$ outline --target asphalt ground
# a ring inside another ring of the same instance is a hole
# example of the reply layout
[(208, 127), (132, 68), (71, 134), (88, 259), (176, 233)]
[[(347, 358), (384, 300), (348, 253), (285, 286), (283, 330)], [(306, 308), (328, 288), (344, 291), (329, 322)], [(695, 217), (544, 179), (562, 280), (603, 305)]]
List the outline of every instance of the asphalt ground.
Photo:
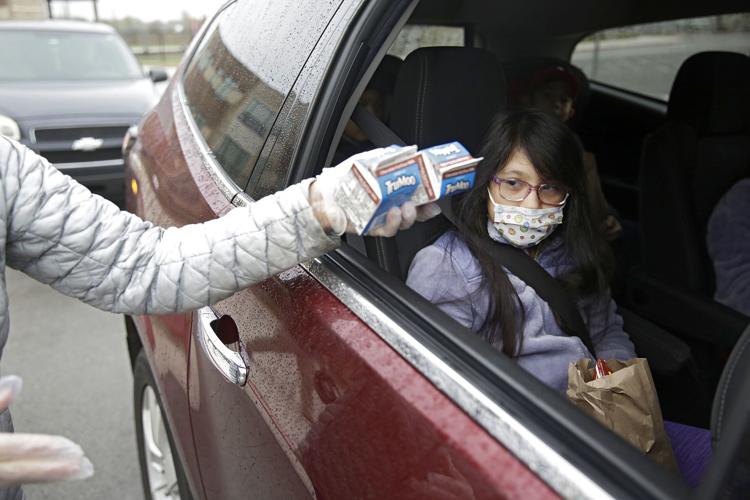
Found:
[(20, 397), (11, 407), (16, 432), (60, 434), (80, 444), (94, 465), (95, 473), (89, 480), (26, 486), (25, 490), (28, 500), (74, 500), (103, 499), (134, 500), (143, 498), (137, 456), (132, 405), (132, 377), (127, 350), (122, 316), (103, 312), (63, 295), (17, 271), (6, 269), (6, 275), (10, 305), (10, 335), (0, 365), (3, 374), (17, 374), (23, 378), (24, 385)]

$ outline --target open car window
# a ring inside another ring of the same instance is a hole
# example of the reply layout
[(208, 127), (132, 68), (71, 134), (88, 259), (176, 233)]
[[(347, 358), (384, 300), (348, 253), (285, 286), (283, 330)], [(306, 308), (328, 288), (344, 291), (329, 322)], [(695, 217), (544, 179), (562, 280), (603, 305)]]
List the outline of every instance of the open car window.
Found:
[[(592, 431), (589, 421), (580, 420), (563, 396), (535, 382), (525, 387), (526, 379), (532, 378), (517, 365), (447, 316), (434, 305), (404, 285), (404, 279), (408, 264), (389, 262), (387, 246), (390, 242), (375, 238), (362, 238), (347, 236), (347, 246), (327, 257), (332, 265), (363, 287), (362, 293), (375, 296), (384, 313), (405, 321), (408, 333), (428, 344), (443, 355), (457, 358), (467, 363), (478, 377), (471, 380), (487, 394), (503, 394), (497, 403), (512, 405), (511, 400), (535, 408), (529, 422), (537, 417), (550, 420), (540, 436), (563, 454), (570, 452), (575, 455), (585, 449), (586, 460), (575, 462), (584, 468), (593, 465), (595, 452), (586, 447), (592, 445), (591, 432), (597, 433), (598, 442), (592, 446), (611, 450), (621, 441), (613, 434), (602, 427)], [(647, 486), (653, 496), (673, 497), (680, 488), (674, 489), (679, 482), (675, 476), (664, 470), (654, 468), (651, 462), (641, 455), (623, 452), (600, 464), (599, 472), (618, 483), (617, 487), (624, 487), (625, 483), (639, 483)], [(394, 43), (381, 49), (380, 55), (370, 55), (369, 66), (360, 69), (359, 75), (370, 74), (387, 58), (396, 55), (401, 62), (419, 48), (431, 45), (415, 45), (413, 49), (395, 48), (410, 36), (402, 30), (393, 37)], [(364, 135), (353, 141), (343, 138), (332, 146), (340, 160), (357, 152), (383, 145), (376, 137)], [(349, 94), (342, 99), (357, 100), (366, 108), (366, 104), (359, 100), (365, 93)], [(387, 107), (380, 117), (386, 125), (393, 126)], [(357, 81), (347, 88), (366, 89), (369, 84)], [(563, 444), (550, 435), (558, 432), (565, 436)], [(497, 47), (497, 57), (508, 57), (507, 51)], [(509, 385), (519, 389), (522, 396), (512, 390), (505, 392)], [(535, 55), (554, 57), (560, 53), (540, 53)], [(569, 40), (568, 51), (576, 38), (572, 33)], [(435, 239), (424, 239), (422, 246), (430, 244)], [(342, 122), (348, 122), (350, 117), (342, 114)], [(437, 44), (437, 46), (462, 46), (457, 44)], [(404, 31), (412, 28), (415, 24), (406, 24)], [(445, 25), (449, 26), (452, 19), (444, 19)], [(682, 60), (676, 61), (675, 72)], [(478, 32), (477, 37), (481, 39), (484, 33)], [(531, 54), (519, 53), (520, 58)], [(674, 75), (667, 78), (671, 84)], [(631, 479), (620, 482), (625, 476)], [(434, 144), (419, 144), (426, 147)], [(397, 72), (391, 77), (396, 80)], [(648, 469), (654, 473), (644, 473)]]

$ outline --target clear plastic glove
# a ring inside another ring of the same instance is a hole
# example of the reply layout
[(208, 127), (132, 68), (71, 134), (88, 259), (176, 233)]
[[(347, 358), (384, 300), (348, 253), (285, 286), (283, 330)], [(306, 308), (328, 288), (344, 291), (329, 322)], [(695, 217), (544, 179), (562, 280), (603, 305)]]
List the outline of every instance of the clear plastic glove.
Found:
[[(92, 464), (84, 454), (80, 446), (61, 436), (14, 433), (0, 433), (0, 488), (30, 483), (83, 479), (92, 476), (94, 471)], [(4, 411), (20, 392), (22, 385), (22, 378), (13, 375), (0, 378), (0, 411)]]
[[(316, 217), (326, 232), (340, 235), (346, 232), (355, 232), (347, 219), (345, 211), (334, 201), (334, 191), (342, 176), (347, 174), (351, 158), (334, 167), (325, 168), (310, 186), (309, 195), (309, 201)], [(413, 225), (415, 221), (425, 221), (441, 213), (440, 207), (434, 202), (416, 207), (412, 202), (407, 202), (399, 207), (392, 207), (387, 214), (385, 224), (365, 233), (369, 236), (380, 236), (389, 237), (393, 236), (400, 230), (407, 229)]]

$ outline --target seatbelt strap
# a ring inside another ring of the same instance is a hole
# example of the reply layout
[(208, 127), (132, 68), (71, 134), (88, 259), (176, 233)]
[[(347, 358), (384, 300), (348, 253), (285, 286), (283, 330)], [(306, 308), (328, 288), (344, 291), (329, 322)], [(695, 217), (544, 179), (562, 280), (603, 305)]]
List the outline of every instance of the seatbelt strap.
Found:
[[(560, 325), (564, 332), (579, 337), (592, 355), (596, 355), (589, 331), (584, 322), (575, 302), (571, 297), (569, 292), (536, 261), (521, 249), (483, 239), (479, 239), (474, 242), (491, 255), (494, 259), (535, 290), (538, 295), (546, 302), (562, 324)], [(377, 147), (392, 145), (405, 145), (404, 141), (384, 123), (358, 103), (351, 118)], [(455, 217), (450, 210), (443, 210), (443, 215), (457, 228)]]
[[(477, 243), (497, 261), (532, 288), (549, 306), (553, 313), (557, 315), (561, 328), (565, 333), (579, 337), (592, 355), (596, 355), (589, 331), (585, 324), (578, 308), (570, 293), (535, 260), (524, 251), (520, 249), (507, 244), (497, 243), (487, 240), (479, 240)], [(449, 216), (449, 220), (456, 224)]]
[(358, 103), (352, 115), (352, 120), (367, 136), (372, 143), (379, 147), (384, 147), (392, 145), (404, 146), (407, 145), (398, 135), (372, 113)]

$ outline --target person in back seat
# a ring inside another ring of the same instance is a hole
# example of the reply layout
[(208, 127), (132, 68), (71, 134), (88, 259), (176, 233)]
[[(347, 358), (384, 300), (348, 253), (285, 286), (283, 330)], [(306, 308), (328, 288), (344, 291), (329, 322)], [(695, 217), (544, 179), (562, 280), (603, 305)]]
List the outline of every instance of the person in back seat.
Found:
[[(568, 66), (562, 64), (546, 65), (534, 71), (524, 82), (515, 82), (514, 89), (511, 93), (511, 104), (513, 108), (520, 109), (534, 108), (556, 116), (565, 123), (569, 123), (576, 113), (576, 102), (579, 96), (581, 84)], [(595, 157), (592, 152), (584, 151), (583, 159), (588, 186), (588, 191), (594, 220), (603, 231), (607, 239), (611, 241), (619, 237), (622, 231), (622, 226), (612, 212), (605, 198), (602, 190)]]
[[(609, 294), (607, 276), (612, 258), (602, 232), (594, 229), (582, 160), (582, 149), (576, 135), (561, 121), (541, 111), (517, 111), (493, 123), (481, 155), (484, 159), (477, 169), (475, 188), (453, 201), (458, 229), (444, 234), (433, 244), (421, 250), (413, 260), (407, 278), (408, 285), (465, 326), (476, 332), (498, 349), (517, 360), (522, 367), (559, 392), (567, 390), (568, 364), (585, 357), (628, 359), (635, 357), (634, 348), (623, 328), (623, 323)], [(480, 238), (502, 245), (521, 247), (574, 294), (596, 350), (591, 354), (580, 339), (564, 333), (547, 303), (529, 286), (506, 270), (475, 242)]]
[(715, 300), (750, 317), (750, 217), (750, 178), (745, 178), (734, 185), (723, 197), (716, 206), (708, 222), (707, 241), (707, 249), (713, 263), (716, 280)]

